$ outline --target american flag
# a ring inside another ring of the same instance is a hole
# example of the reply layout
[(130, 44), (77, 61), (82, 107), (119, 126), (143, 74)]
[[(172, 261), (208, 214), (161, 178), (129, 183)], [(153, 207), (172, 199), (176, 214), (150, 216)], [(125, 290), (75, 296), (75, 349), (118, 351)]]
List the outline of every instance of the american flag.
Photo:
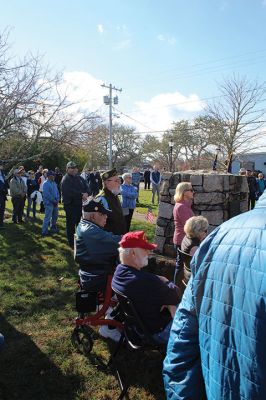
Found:
[(152, 211), (151, 207), (149, 207), (146, 215), (145, 218), (147, 221), (153, 224), (154, 222), (155, 217), (154, 216), (152, 212)]

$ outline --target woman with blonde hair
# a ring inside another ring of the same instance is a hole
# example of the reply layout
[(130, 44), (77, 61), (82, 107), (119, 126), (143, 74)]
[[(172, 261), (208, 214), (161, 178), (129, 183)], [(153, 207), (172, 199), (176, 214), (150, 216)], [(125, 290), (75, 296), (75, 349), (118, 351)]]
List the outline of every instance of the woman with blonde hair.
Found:
[(176, 248), (180, 247), (183, 239), (185, 235), (184, 228), (186, 221), (194, 215), (194, 214), (191, 208), (193, 200), (194, 191), (190, 182), (182, 182), (177, 185), (174, 197), (175, 203), (174, 210), (173, 208), (173, 213), (175, 229), (174, 233), (173, 242)]
[(208, 221), (205, 217), (201, 216), (195, 216), (188, 219), (185, 224), (184, 228), (185, 236), (182, 241), (181, 246), (181, 250), (186, 253), (192, 256), (196, 251), (200, 244), (205, 238), (207, 235), (209, 225)]

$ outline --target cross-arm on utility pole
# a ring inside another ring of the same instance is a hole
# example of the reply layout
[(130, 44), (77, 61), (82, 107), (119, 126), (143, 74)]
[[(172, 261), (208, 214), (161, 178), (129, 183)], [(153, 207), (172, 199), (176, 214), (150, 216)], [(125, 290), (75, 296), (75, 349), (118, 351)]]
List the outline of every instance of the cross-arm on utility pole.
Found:
[(122, 88), (119, 89), (114, 86), (112, 86), (112, 84), (107, 85), (103, 84), (101, 86), (105, 88), (109, 88), (109, 96), (104, 96), (104, 104), (109, 105), (109, 168), (112, 169), (112, 123), (112, 105), (114, 101), (114, 104), (118, 104), (118, 96), (115, 96), (113, 100), (112, 96), (112, 92), (113, 90), (121, 92), (122, 90)]

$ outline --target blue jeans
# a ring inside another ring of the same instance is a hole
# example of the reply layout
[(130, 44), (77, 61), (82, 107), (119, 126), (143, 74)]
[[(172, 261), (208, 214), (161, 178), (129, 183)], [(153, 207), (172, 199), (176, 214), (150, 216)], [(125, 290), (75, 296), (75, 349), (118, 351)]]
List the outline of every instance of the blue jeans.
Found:
[(57, 230), (56, 224), (58, 217), (58, 205), (45, 204), (45, 214), (42, 227), (42, 234), (47, 234), (50, 225), (51, 223), (51, 227), (50, 231), (52, 232), (56, 232)]
[(152, 335), (153, 338), (156, 342), (161, 343), (166, 343), (167, 345), (169, 338), (171, 329), (173, 321), (174, 320), (171, 320), (162, 331), (159, 332)]
[(36, 199), (35, 201), (29, 196), (26, 198), (28, 199), (27, 210), (27, 216), (28, 218), (31, 210), (31, 205), (32, 207), (32, 211), (34, 219), (36, 216)]

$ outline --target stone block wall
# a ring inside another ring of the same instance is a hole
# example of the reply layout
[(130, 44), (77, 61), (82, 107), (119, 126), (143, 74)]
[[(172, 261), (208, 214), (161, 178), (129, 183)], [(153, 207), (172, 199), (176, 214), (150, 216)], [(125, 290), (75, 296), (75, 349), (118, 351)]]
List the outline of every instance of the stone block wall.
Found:
[(162, 174), (162, 179), (160, 191), (160, 200), (155, 237), (155, 242), (157, 243), (159, 253), (167, 256), (174, 257), (175, 253), (173, 245), (174, 224), (173, 217), (174, 199), (175, 189), (178, 183), (186, 181), (191, 182), (193, 189), (195, 192), (194, 196), (193, 209), (195, 215), (201, 215), (207, 218), (209, 222), (209, 232), (222, 223), (232, 217), (248, 210), (248, 186), (246, 177), (227, 174), (212, 173), (204, 171), (186, 171), (173, 173), (167, 172)]

